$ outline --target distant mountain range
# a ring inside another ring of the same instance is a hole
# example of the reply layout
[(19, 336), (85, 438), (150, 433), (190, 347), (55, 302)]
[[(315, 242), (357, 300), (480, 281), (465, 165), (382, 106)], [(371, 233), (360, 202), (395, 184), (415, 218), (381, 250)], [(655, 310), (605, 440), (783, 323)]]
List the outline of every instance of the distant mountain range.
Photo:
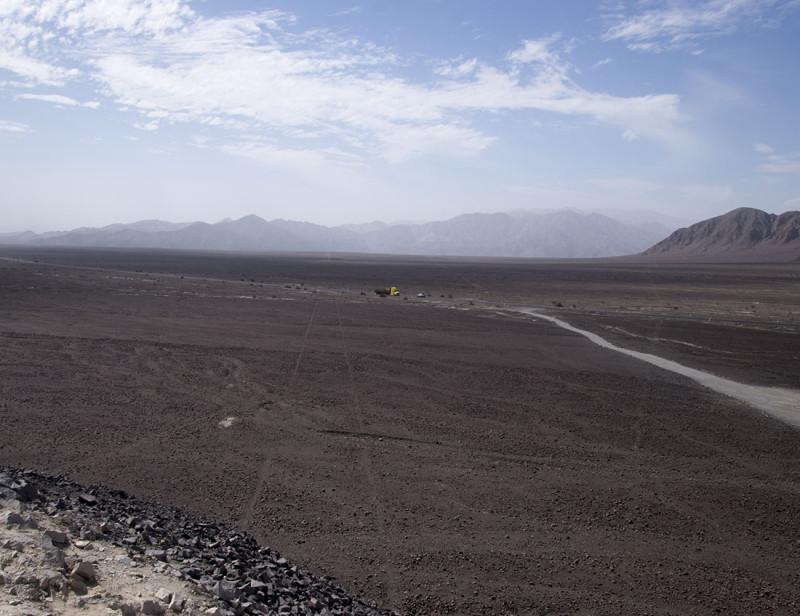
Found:
[(792, 211), (777, 215), (751, 208), (739, 208), (726, 214), (697, 223), (686, 228), (679, 229), (647, 250), (642, 254), (654, 257), (684, 259), (697, 259), (721, 261), (771, 261), (775, 262), (800, 260), (800, 212)]
[(55, 245), (63, 246), (297, 252), (339, 252), (490, 257), (590, 258), (633, 255), (662, 260), (765, 261), (800, 261), (800, 212), (795, 211), (777, 215), (751, 208), (741, 208), (669, 233), (675, 228), (632, 212), (592, 213), (564, 210), (464, 214), (442, 222), (390, 224), (380, 222), (332, 227), (280, 219), (267, 221), (255, 215), (211, 224), (203, 222), (179, 223), (152, 220), (59, 232), (0, 234), (0, 244)]
[(500, 257), (589, 258), (625, 255), (639, 253), (663, 238), (674, 228), (658, 222), (643, 222), (639, 219), (620, 220), (600, 213), (586, 213), (569, 210), (542, 212), (524, 211), (488, 214), (465, 214), (446, 221), (417, 224), (387, 224), (376, 222), (360, 225), (328, 227), (303, 222), (280, 220), (267, 221), (253, 214), (237, 220), (226, 220), (213, 224), (203, 222), (175, 223), (153, 220), (95, 228), (80, 228), (69, 231), (38, 234), (30, 232), (0, 235), (0, 243), (42, 245), (213, 250), (341, 252)]

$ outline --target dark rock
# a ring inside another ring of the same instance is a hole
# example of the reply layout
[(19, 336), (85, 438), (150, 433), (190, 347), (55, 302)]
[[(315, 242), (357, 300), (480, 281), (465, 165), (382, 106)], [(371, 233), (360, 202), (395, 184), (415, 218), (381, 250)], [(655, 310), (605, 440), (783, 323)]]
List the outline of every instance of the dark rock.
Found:
[[(220, 524), (194, 518), (182, 511), (143, 501), (129, 495), (97, 486), (82, 486), (64, 479), (4, 468), (0, 475), (0, 484), (24, 480), (36, 490), (41, 500), (28, 506), (52, 514), (68, 511), (76, 532), (87, 538), (103, 538), (163, 563), (171, 559), (182, 562), (180, 568), (172, 568), (172, 573), (192, 582), (202, 592), (206, 592), (218, 602), (217, 608), (203, 612), (207, 616), (258, 616), (277, 613), (283, 607), (283, 613), (320, 616), (389, 616), (393, 613), (351, 596), (329, 578), (311, 576), (270, 548), (261, 546), (248, 534), (232, 530)], [(62, 537), (46, 535), (41, 538), (51, 554), (51, 569), (64, 570), (64, 554), (52, 544)], [(170, 612), (177, 613), (185, 608), (179, 597), (172, 597), (168, 604)], [(138, 606), (121, 606), (122, 616), (135, 616)], [(87, 581), (77, 574), (69, 577), (69, 585)], [(153, 601), (162, 611), (147, 616), (163, 616), (166, 602)], [(95, 498), (93, 504), (81, 498), (84, 493)], [(122, 557), (129, 564), (133, 564), (130, 558)], [(37, 591), (42, 581), (36, 580)]]
[(165, 611), (163, 605), (159, 601), (153, 600), (146, 600), (142, 602), (141, 612), (148, 616), (162, 616)]
[(62, 575), (51, 569), (43, 569), (39, 575), (39, 588), (44, 592), (51, 594), (60, 590), (64, 581)]
[(52, 542), (55, 546), (63, 547), (69, 545), (69, 539), (66, 533), (52, 529), (44, 530), (44, 535), (50, 538)]
[(13, 511), (8, 511), (4, 517), (6, 526), (9, 527), (15, 525), (23, 526), (27, 524), (26, 520), (18, 513)]
[(60, 569), (63, 569), (66, 565), (66, 559), (63, 551), (55, 547), (45, 550), (45, 559), (50, 565)]
[(90, 494), (85, 493), (81, 493), (78, 497), (81, 503), (88, 505), (96, 505), (97, 501), (96, 497)]
[(102, 534), (103, 534), (100, 529), (87, 524), (86, 524), (81, 527), (80, 531), (80, 535), (81, 539), (88, 540), (95, 540), (101, 538)]
[(134, 616), (138, 613), (138, 609), (134, 605), (128, 604), (123, 604), (118, 608), (121, 612), (122, 616)]
[(76, 575), (72, 575), (69, 580), (69, 585), (73, 592), (78, 595), (84, 595), (88, 592), (88, 588), (84, 579)]
[(229, 601), (235, 598), (239, 594), (234, 582), (218, 581), (209, 589), (213, 594), (222, 600)]
[(74, 566), (71, 572), (71, 576), (79, 576), (85, 581), (90, 583), (95, 581), (96, 575), (94, 568), (91, 562), (85, 561), (81, 561)]
[(19, 480), (9, 487), (15, 491), (19, 500), (24, 503), (35, 501), (39, 499), (39, 495), (36, 487), (28, 483), (24, 480)]

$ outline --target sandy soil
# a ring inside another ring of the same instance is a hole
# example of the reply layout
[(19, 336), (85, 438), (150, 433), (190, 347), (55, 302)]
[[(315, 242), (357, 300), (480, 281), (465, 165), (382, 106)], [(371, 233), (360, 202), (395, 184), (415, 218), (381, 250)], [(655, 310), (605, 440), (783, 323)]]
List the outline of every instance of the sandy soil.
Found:
[[(800, 431), (685, 379), (593, 344), (581, 336), (506, 310), (512, 305), (563, 306), (558, 317), (640, 349), (755, 384), (792, 386), (798, 383), (798, 266), (655, 266), (624, 262), (560, 263), (361, 258), (338, 255), (265, 256), (63, 250), (3, 249), (3, 255), (40, 261), (36, 264), (0, 260), (0, 414), (0, 464), (29, 467), (129, 491), (236, 525), (320, 575), (333, 575), (346, 587), (397, 610), (429, 614), (795, 614), (800, 608), (800, 464)], [(376, 298), (371, 289), (391, 283), (401, 288), (401, 298)]]

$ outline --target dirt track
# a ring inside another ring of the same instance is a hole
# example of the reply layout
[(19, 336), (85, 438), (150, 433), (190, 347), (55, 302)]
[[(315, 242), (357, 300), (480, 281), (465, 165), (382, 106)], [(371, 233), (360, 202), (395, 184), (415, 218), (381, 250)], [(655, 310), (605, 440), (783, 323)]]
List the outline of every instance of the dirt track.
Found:
[[(16, 254), (50, 264), (0, 263), (0, 413), (0, 463), (34, 468), (119, 488), (238, 525), (318, 574), (333, 574), (344, 586), (408, 613), (445, 614), (795, 614), (800, 608), (800, 464), (800, 432), (672, 374), (597, 347), (578, 335), (504, 311), (503, 304), (517, 303), (657, 313), (667, 307), (671, 315), (795, 322), (798, 267), (655, 267), (622, 263), (539, 264), (306, 257), (91, 251), (25, 251)], [(565, 320), (634, 342), (640, 350), (702, 365), (705, 357), (719, 374), (751, 382), (789, 386), (800, 383), (797, 328), (566, 313)], [(429, 294), (425, 300), (360, 295), (387, 283)], [(55, 264), (111, 267), (118, 272), (51, 266)], [(677, 326), (681, 335), (662, 335)]]
[(706, 371), (695, 369), (671, 360), (648, 353), (644, 353), (615, 345), (597, 334), (578, 328), (556, 317), (529, 309), (522, 309), (522, 312), (536, 318), (554, 323), (563, 329), (583, 335), (592, 342), (604, 348), (621, 353), (657, 367), (689, 378), (704, 387), (733, 399), (744, 402), (753, 408), (779, 419), (793, 426), (800, 428), (800, 389), (792, 388), (771, 387), (752, 385), (717, 376)]

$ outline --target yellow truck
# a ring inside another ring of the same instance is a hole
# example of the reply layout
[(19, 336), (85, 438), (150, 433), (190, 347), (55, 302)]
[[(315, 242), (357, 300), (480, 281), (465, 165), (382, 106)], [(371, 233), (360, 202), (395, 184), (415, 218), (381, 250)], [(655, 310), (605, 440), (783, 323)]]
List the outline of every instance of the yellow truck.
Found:
[(375, 289), (375, 293), (380, 296), (384, 297), (389, 296), (399, 296), (399, 292), (396, 287), (392, 286), (393, 287), (387, 287)]

